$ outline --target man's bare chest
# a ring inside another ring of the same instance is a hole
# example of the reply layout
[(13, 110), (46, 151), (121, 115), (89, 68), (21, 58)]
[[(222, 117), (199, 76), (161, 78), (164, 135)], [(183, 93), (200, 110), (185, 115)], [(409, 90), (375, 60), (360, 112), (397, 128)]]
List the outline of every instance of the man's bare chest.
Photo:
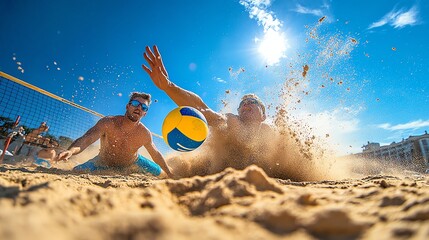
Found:
[(128, 131), (121, 129), (114, 129), (116, 130), (111, 130), (104, 133), (102, 137), (103, 140), (104, 138), (105, 143), (111, 146), (111, 147), (128, 148), (139, 148), (142, 144), (141, 134), (139, 134), (137, 130), (132, 131)]

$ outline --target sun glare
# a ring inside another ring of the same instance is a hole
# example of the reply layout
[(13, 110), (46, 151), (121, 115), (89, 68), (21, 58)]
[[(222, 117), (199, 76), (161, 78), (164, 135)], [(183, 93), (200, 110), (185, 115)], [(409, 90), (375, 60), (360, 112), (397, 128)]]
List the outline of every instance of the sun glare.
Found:
[(263, 40), (257, 39), (255, 39), (255, 42), (260, 42), (259, 46), (258, 51), (262, 56), (267, 63), (269, 65), (273, 65), (279, 62), (282, 57), (285, 57), (285, 52), (287, 48), (287, 42), (283, 33), (274, 31), (275, 30), (270, 30), (265, 33)]

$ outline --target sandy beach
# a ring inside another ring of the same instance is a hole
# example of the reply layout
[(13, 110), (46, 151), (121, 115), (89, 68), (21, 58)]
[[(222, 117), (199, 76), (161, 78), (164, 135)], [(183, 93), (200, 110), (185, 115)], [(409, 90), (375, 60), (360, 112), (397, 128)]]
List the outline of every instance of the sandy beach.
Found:
[(229, 168), (220, 173), (203, 177), (184, 178), (179, 180), (162, 180), (152, 179), (140, 174), (124, 175), (98, 175), (80, 174), (62, 170), (2, 165), (0, 169), (0, 239), (429, 239), (429, 177), (424, 175), (396, 176), (376, 175), (359, 178), (330, 181), (300, 182), (270, 178), (259, 167), (251, 166), (243, 170), (236, 170)]
[(249, 0), (227, 1), (15, 1), (1, 1), (0, 74), (0, 240), (269, 240), (286, 239), (309, 240), (429, 240), (429, 44), (424, 40), (429, 34), (429, 1), (301, 1)]

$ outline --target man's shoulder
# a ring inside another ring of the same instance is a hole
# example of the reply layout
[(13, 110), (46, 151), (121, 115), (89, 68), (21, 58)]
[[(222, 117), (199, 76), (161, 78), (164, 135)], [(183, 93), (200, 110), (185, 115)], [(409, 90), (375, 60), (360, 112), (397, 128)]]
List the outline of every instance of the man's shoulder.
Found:
[(98, 123), (99, 124), (104, 125), (108, 125), (108, 126), (117, 124), (121, 119), (121, 116), (106, 116), (102, 118), (101, 118)]
[(233, 120), (237, 119), (238, 121), (238, 115), (231, 113), (226, 113), (225, 116), (227, 120), (228, 120), (235, 119)]
[(143, 123), (139, 122), (138, 126), (137, 126), (139, 130), (144, 131), (145, 131), (149, 132), (149, 130)]
[(142, 123), (140, 122), (137, 126), (134, 133), (136, 133), (139, 137), (140, 138), (145, 142), (152, 138), (152, 134), (150, 130)]
[(112, 121), (117, 121), (123, 118), (123, 116), (119, 115), (115, 116), (107, 116), (103, 117), (100, 121), (107, 121), (105, 122)]
[(271, 125), (267, 123), (263, 122), (261, 123), (261, 127), (263, 130), (267, 130), (274, 131), (274, 127)]
[(236, 115), (232, 113), (228, 113), (224, 114), (225, 123), (228, 125), (234, 125), (238, 123), (239, 121), (238, 115)]

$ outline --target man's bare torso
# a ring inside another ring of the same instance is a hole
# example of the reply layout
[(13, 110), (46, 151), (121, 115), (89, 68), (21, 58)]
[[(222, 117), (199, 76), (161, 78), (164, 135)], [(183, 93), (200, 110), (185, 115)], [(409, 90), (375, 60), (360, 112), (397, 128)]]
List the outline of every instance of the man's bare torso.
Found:
[(116, 116), (108, 119), (103, 127), (103, 130), (100, 137), (100, 144), (99, 163), (106, 166), (124, 167), (132, 164), (136, 161), (138, 149), (144, 145), (149, 138), (149, 131), (141, 123), (132, 126), (123, 124), (124, 116)]
[(275, 132), (267, 123), (263, 123), (252, 125), (246, 125), (240, 121), (236, 115), (230, 114), (226, 118), (223, 124), (222, 124), (217, 127), (211, 128), (211, 136), (206, 147), (214, 149), (218, 152), (216, 159), (210, 163), (210, 165), (207, 170), (207, 173), (215, 173), (221, 171), (227, 167), (232, 167), (238, 169), (242, 169), (252, 164), (256, 164), (260, 159), (264, 158), (269, 150), (269, 145), (274, 142), (275, 136)]

